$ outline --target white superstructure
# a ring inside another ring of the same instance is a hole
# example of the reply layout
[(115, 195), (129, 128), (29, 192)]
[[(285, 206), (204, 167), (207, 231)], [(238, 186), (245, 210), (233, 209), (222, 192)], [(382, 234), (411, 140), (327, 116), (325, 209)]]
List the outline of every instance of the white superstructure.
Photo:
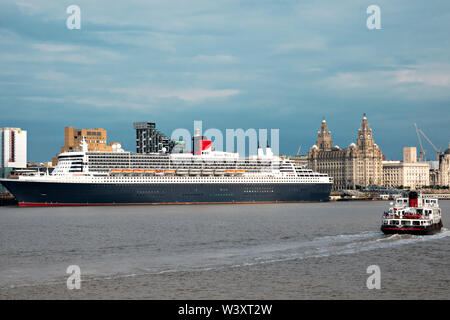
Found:
[(258, 154), (247, 158), (240, 158), (238, 153), (211, 151), (213, 150), (203, 151), (201, 155), (194, 155), (189, 153), (177, 154), (137, 154), (120, 150), (116, 152), (92, 152), (83, 147), (83, 151), (61, 153), (58, 158), (58, 163), (51, 175), (46, 174), (39, 176), (20, 176), (19, 179), (73, 182), (92, 182), (119, 183), (123, 182), (148, 183), (168, 183), (240, 183), (244, 182), (267, 183), (332, 183), (332, 178), (325, 174), (313, 172), (309, 169), (296, 167), (292, 162), (286, 159), (282, 159), (271, 152), (270, 148), (266, 148), (265, 154), (259, 150)]

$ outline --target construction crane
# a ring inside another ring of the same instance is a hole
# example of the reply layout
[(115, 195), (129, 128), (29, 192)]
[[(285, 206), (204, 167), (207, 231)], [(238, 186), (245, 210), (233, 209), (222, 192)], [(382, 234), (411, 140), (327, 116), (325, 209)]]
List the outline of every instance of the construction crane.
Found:
[(429, 142), (436, 152), (437, 154), (437, 161), (439, 161), (440, 156), (441, 146), (439, 149), (437, 148), (436, 147), (422, 130), (417, 127), (416, 122), (414, 125), (416, 129), (416, 133), (417, 133), (421, 149), (421, 161), (423, 161), (423, 156), (425, 152), (424, 152), (421, 139), (420, 136), (421, 133), (425, 139)]
[(297, 154), (298, 155), (300, 155), (301, 147), (301, 145), (298, 149)]

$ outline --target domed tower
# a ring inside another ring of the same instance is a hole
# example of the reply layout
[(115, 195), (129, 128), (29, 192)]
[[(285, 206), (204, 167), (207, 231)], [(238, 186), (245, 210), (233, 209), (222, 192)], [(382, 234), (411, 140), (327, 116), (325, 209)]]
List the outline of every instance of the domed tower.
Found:
[(375, 144), (370, 126), (367, 119), (366, 114), (364, 114), (361, 125), (358, 131), (356, 169), (356, 184), (362, 186), (379, 185), (383, 185), (383, 175), (382, 166), (383, 156), (379, 147)]
[(333, 146), (333, 143), (331, 139), (331, 133), (329, 130), (325, 119), (323, 119), (322, 122), (320, 129), (318, 132), (318, 138), (316, 142), (316, 146), (322, 151), (331, 151)]
[(372, 132), (372, 130), (367, 120), (366, 114), (364, 114), (362, 122), (359, 131), (358, 129), (358, 134), (357, 145), (360, 150), (367, 151), (372, 150), (374, 146), (374, 142)]
[(444, 156), (449, 155), (450, 157), (450, 142), (449, 145), (445, 152), (444, 151)]

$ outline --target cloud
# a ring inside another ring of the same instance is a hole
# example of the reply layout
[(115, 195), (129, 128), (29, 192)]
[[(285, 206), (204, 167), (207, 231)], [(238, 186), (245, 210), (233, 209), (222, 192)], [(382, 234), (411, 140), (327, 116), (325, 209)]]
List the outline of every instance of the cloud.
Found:
[(91, 64), (104, 63), (113, 60), (117, 60), (122, 58), (121, 54), (112, 50), (92, 46), (78, 45), (71, 45), (41, 42), (32, 42), (31, 44), (23, 46), (19, 52), (14, 52), (10, 49), (0, 53), (0, 57), (3, 61), (7, 61), (11, 63), (16, 62), (22, 62), (37, 63), (41, 62), (50, 63), (59, 62), (75, 64)]
[[(258, 120), (292, 133), (301, 126), (302, 134), (283, 135), (282, 153), (296, 152), (292, 146), (302, 143), (310, 144), (317, 127), (310, 125), (312, 117), (326, 115), (341, 117), (343, 127), (351, 124), (348, 119), (362, 108), (375, 119), (411, 121), (408, 117), (421, 118), (425, 106), (430, 114), (427, 121), (437, 137), (448, 137), (447, 126), (439, 123), (448, 118), (448, 104), (450, 97), (450, 69), (448, 33), (450, 25), (448, 0), (439, 0), (432, 6), (422, 1), (378, 0), (382, 11), (382, 30), (368, 31), (366, 25), (366, 4), (356, 0), (333, 1), (259, 0), (240, 1), (230, 0), (116, 1), (113, 6), (108, 0), (76, 0), (82, 11), (82, 30), (68, 30), (66, 26), (66, 8), (71, 2), (44, 0), (11, 0), (0, 2), (0, 110), (4, 111), (13, 106), (17, 112), (3, 112), (0, 121), (6, 126), (21, 122), (25, 116), (33, 120), (27, 124), (39, 142), (43, 126), (50, 131), (66, 121), (79, 121), (79, 126), (110, 122), (113, 131), (132, 123), (134, 117), (155, 118), (162, 126), (181, 125), (191, 117), (245, 127)], [(30, 145), (33, 149), (29, 156), (45, 153), (42, 144)], [(171, 113), (158, 112), (170, 107)], [(392, 134), (384, 133), (388, 141)], [(397, 131), (403, 132), (396, 121)], [(236, 118), (236, 109), (242, 116)], [(303, 138), (310, 133), (312, 138)]]
[(62, 97), (33, 96), (29, 96), (27, 97), (21, 97), (20, 100), (28, 101), (35, 103), (44, 103), (48, 104), (51, 103), (59, 105), (67, 105), (76, 104), (83, 105), (100, 109), (110, 109), (114, 108), (128, 110), (126, 109), (137, 110), (141, 110), (150, 108), (148, 104), (140, 103), (135, 103), (114, 99), (110, 99), (102, 97), (91, 96), (87, 97), (68, 96)]
[[(25, 96), (18, 99), (31, 102), (46, 103), (52, 103), (65, 105), (76, 104), (80, 104), (102, 109), (106, 108), (142, 110), (148, 110), (154, 108), (160, 100), (174, 98), (181, 100), (188, 103), (196, 103), (211, 99), (217, 99), (229, 97), (240, 93), (240, 90), (230, 89), (222, 89), (218, 90), (212, 89), (190, 88), (186, 89), (165, 89), (143, 88), (132, 88), (130, 89), (119, 88), (107, 90), (110, 94), (106, 95), (102, 88), (97, 90), (88, 96), (79, 94), (66, 95), (63, 97), (59, 96), (55, 97), (49, 96)], [(60, 77), (66, 76), (50, 72), (49, 73), (35, 76), (48, 80), (56, 80)]]
[(72, 45), (71, 45), (51, 44), (47, 43), (37, 43), (31, 46), (41, 51), (48, 52), (58, 52), (56, 53), (63, 52), (76, 51), (79, 47)]
[(278, 55), (296, 53), (300, 51), (319, 51), (327, 49), (326, 40), (322, 37), (316, 36), (318, 37), (307, 37), (303, 40), (297, 40), (294, 42), (284, 43), (278, 44), (273, 46), (272, 53)]
[(398, 70), (395, 74), (395, 82), (399, 84), (406, 84), (410, 83), (427, 85), (428, 86), (443, 87), (450, 88), (450, 65), (442, 65), (437, 64), (433, 65), (424, 65), (413, 67), (412, 69)]
[(238, 58), (228, 55), (197, 55), (192, 58), (188, 58), (191, 62), (198, 63), (233, 63), (237, 62)]
[(217, 98), (223, 98), (239, 94), (240, 92), (239, 90), (231, 89), (216, 90), (206, 89), (186, 89), (167, 94), (163, 94), (169, 97), (176, 97), (183, 100), (190, 102), (196, 102), (208, 99)]
[(56, 72), (49, 71), (45, 72), (41, 72), (34, 74), (35, 79), (50, 81), (65, 81), (69, 79), (70, 78), (69, 75), (60, 72)]
[(144, 87), (139, 88), (130, 88), (126, 89), (120, 88), (110, 90), (110, 92), (117, 94), (121, 94), (137, 99), (148, 101), (154, 101), (159, 99), (176, 98), (188, 102), (198, 102), (209, 99), (224, 98), (239, 94), (241, 90), (233, 89), (207, 89), (197, 88), (175, 89), (160, 89)]
[(340, 72), (325, 79), (320, 82), (333, 88), (346, 89), (375, 88), (386, 87), (386, 88), (399, 87), (411, 85), (418, 85), (426, 87), (433, 87), (445, 89), (450, 88), (450, 64), (426, 64), (422, 65), (401, 67), (395, 70), (383, 71), (349, 72)]

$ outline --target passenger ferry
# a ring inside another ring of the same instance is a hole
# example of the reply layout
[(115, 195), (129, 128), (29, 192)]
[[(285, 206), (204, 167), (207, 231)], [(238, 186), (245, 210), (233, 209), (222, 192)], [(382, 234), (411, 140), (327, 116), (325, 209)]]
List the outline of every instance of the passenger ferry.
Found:
[(86, 141), (82, 142), (81, 151), (65, 152), (58, 155), (58, 164), (51, 174), (11, 176), (0, 181), (16, 198), (20, 206), (121, 205), (144, 204), (236, 203), (295, 202), (305, 201), (309, 202), (328, 201), (333, 181), (328, 175), (314, 172), (308, 169), (296, 166), (290, 161), (274, 155), (269, 147), (263, 152), (262, 148), (258, 148), (258, 154), (245, 158), (240, 158), (238, 153), (213, 151), (210, 140), (206, 140), (199, 146), (207, 146), (192, 153), (168, 154), (139, 154), (123, 151), (121, 148), (112, 152), (100, 152), (88, 151)]
[(388, 211), (384, 212), (382, 222), (381, 231), (386, 234), (410, 234), (425, 235), (437, 233), (442, 229), (443, 225), (441, 220), (442, 216), (441, 208), (439, 206), (438, 199), (426, 198), (414, 191), (410, 191), (408, 198), (399, 197), (395, 200), (395, 204), (391, 201), (391, 206)]

